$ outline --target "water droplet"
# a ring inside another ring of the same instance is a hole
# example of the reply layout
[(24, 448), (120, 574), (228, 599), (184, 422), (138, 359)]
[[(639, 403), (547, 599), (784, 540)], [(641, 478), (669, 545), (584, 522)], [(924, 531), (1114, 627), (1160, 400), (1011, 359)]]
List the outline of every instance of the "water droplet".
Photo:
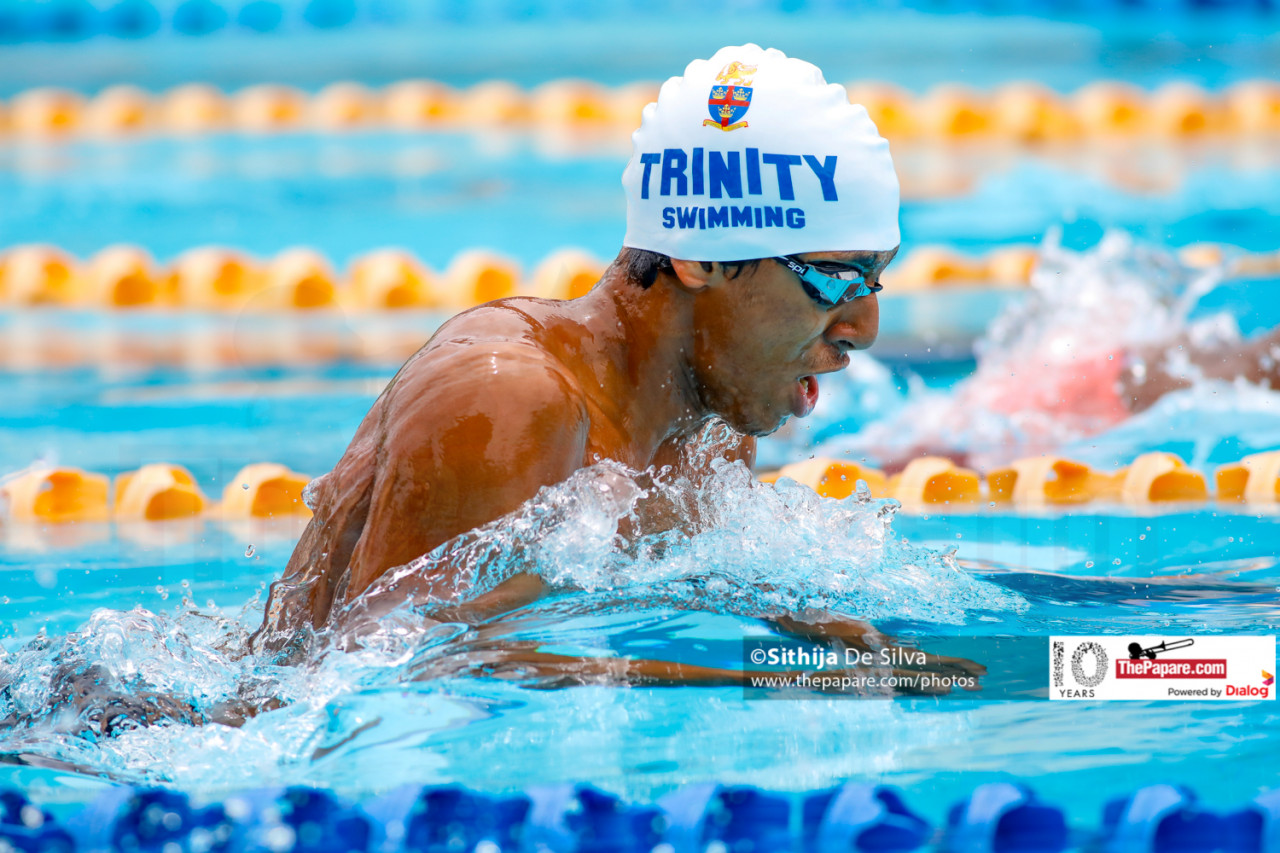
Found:
[(157, 585), (155, 588), (155, 592), (159, 595), (162, 600), (167, 600), (169, 596), (167, 589), (161, 585)]
[(1145, 540), (1146, 538), (1146, 534), (1144, 533), (1145, 534), (1140, 534), (1139, 539), (1140, 540)]
[(963, 534), (961, 533), (957, 533), (955, 537), (957, 539), (962, 539)]
[(0, 597), (0, 603), (4, 604), (6, 605), (10, 603), (10, 600), (8, 596), (2, 596), (4, 597)]
[(250, 558), (254, 556), (255, 551), (255, 547), (252, 543), (247, 548), (245, 552), (245, 557)]
[(250, 486), (249, 483), (245, 482), (246, 483), (242, 483), (242, 489), (247, 490), (251, 487)]
[(1118, 557), (1113, 560), (1113, 565), (1117, 566), (1121, 565), (1121, 561)]
[(1091, 559), (1090, 561), (1086, 561), (1085, 566), (1085, 568), (1092, 568), (1094, 567), (1094, 563)]

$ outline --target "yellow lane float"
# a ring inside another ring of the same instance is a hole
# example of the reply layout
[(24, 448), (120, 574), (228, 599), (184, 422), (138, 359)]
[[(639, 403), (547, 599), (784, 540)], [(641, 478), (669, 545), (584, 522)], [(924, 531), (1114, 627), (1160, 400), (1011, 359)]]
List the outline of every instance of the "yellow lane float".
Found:
[(786, 477), (811, 488), (823, 497), (842, 499), (853, 495), (859, 480), (866, 482), (872, 497), (879, 498), (890, 497), (885, 474), (880, 470), (850, 462), (823, 457), (819, 457), (785, 466), (771, 476), (770, 481)]
[(606, 264), (584, 250), (569, 248), (556, 251), (543, 260), (533, 273), (530, 288), (531, 295), (549, 299), (572, 299), (586, 294), (600, 279), (606, 268)]
[(519, 266), (511, 259), (488, 250), (469, 250), (461, 253), (455, 257), (443, 277), (443, 293), (449, 306), (456, 307), (469, 307), (516, 294), (521, 278)]
[(552, 81), (541, 85), (534, 89), (530, 96), (532, 119), (539, 122), (562, 124), (595, 123), (608, 121), (611, 117), (610, 92), (603, 87), (590, 81), (569, 79)]
[(327, 259), (314, 250), (299, 247), (285, 250), (269, 261), (264, 270), (265, 300), (269, 307), (300, 309), (314, 309), (334, 305), (337, 295), (336, 274)]
[(1025, 286), (1030, 284), (1032, 276), (1039, 260), (1039, 254), (1033, 247), (1019, 246), (999, 248), (988, 253), (983, 264), (985, 271), (983, 278), (985, 282), (1002, 286)]
[(894, 84), (871, 81), (857, 81), (846, 85), (850, 102), (863, 106), (881, 134), (887, 138), (902, 139), (908, 138), (920, 130), (915, 117), (914, 99), (910, 92)]
[(644, 107), (657, 101), (660, 89), (659, 85), (651, 82), (643, 82), (625, 85), (615, 90), (612, 94), (610, 102), (611, 117), (619, 128), (629, 131), (639, 126), (641, 121)]
[(59, 523), (105, 521), (108, 517), (108, 478), (104, 475), (75, 468), (60, 468), (46, 467), (25, 472), (1, 486), (0, 492), (7, 500), (9, 516), (15, 521)]
[(1280, 450), (1247, 455), (1239, 462), (1219, 467), (1215, 474), (1216, 492), (1219, 500), (1230, 501), (1246, 501), (1252, 503), (1273, 503), (1280, 499)]
[(1184, 83), (1176, 83), (1163, 86), (1151, 95), (1148, 101), (1148, 117), (1150, 129), (1170, 137), (1193, 137), (1222, 130), (1225, 117), (1220, 103), (1199, 87)]
[(154, 121), (155, 108), (150, 94), (134, 86), (121, 85), (110, 87), (102, 91), (89, 101), (83, 113), (83, 125), (88, 132), (104, 136), (118, 136), (138, 133), (149, 129)]
[(1088, 85), (1075, 92), (1071, 99), (1072, 112), (1085, 131), (1093, 135), (1105, 136), (1128, 135), (1141, 132), (1146, 129), (1147, 109), (1145, 93), (1137, 87), (1129, 84), (1110, 81), (1100, 81)]
[(985, 133), (991, 128), (991, 107), (986, 96), (965, 86), (948, 84), (933, 88), (916, 104), (915, 117), (922, 130), (931, 135), (939, 137), (961, 138)]
[(1079, 123), (1062, 98), (1056, 93), (1041, 84), (1030, 82), (1016, 82), (1000, 87), (994, 94), (991, 101), (992, 126), (1000, 136), (1023, 142), (1036, 143), (1068, 139), (1079, 133)]
[(80, 130), (86, 103), (85, 98), (73, 92), (52, 88), (40, 88), (26, 91), (13, 98), (9, 105), (9, 123), (15, 132), (21, 135), (40, 137), (66, 136)]
[(190, 471), (181, 466), (165, 464), (149, 464), (135, 471), (119, 475), (116, 480), (115, 516), (119, 519), (153, 521), (198, 516), (206, 510), (207, 500), (198, 487)]
[(77, 262), (70, 255), (53, 246), (35, 244), (15, 247), (0, 257), (0, 302), (21, 305), (66, 304), (74, 302), (78, 276)]
[(1142, 503), (1172, 501), (1205, 501), (1208, 497), (1206, 481), (1203, 474), (1187, 467), (1181, 458), (1171, 453), (1161, 452), (1150, 452), (1137, 457), (1124, 471), (1120, 483), (1119, 498), (1126, 503)]
[(1086, 502), (1095, 498), (1099, 487), (1098, 476), (1086, 465), (1059, 457), (1046, 456), (1020, 459), (1012, 463), (1010, 468), (992, 471), (988, 476), (989, 498), (994, 501), (1012, 501), (1019, 504), (1065, 504)]
[(381, 104), (378, 97), (366, 87), (352, 82), (340, 82), (325, 87), (312, 97), (307, 106), (308, 117), (312, 126), (326, 130), (338, 130), (372, 124), (381, 120)]
[(349, 268), (350, 296), (352, 303), (361, 307), (377, 309), (396, 309), (429, 306), (438, 302), (432, 275), (411, 253), (397, 249), (382, 249), (367, 254), (353, 261)]
[(276, 85), (257, 85), (239, 91), (232, 97), (232, 115), (235, 125), (241, 130), (258, 133), (294, 129), (302, 123), (306, 113), (307, 99), (304, 93), (292, 87)]
[(136, 307), (156, 304), (164, 294), (160, 275), (150, 254), (138, 246), (117, 245), (106, 248), (93, 257), (83, 270), (82, 294), (92, 304), (116, 308)]
[(970, 258), (946, 247), (938, 246), (924, 246), (911, 252), (897, 264), (888, 267), (881, 278), (886, 286), (894, 289), (909, 290), (927, 289), (933, 286), (985, 282), (986, 272), (982, 260)]
[(956, 466), (952, 460), (942, 457), (921, 457), (911, 461), (901, 473), (889, 479), (888, 484), (895, 498), (908, 507), (926, 504), (945, 504), (972, 503), (980, 497), (980, 479), (976, 472)]
[(212, 132), (223, 129), (230, 123), (231, 113), (230, 101), (224, 93), (215, 87), (204, 84), (188, 84), (171, 89), (162, 96), (158, 109), (158, 122), (170, 132), (182, 135), (189, 135)]
[(436, 82), (423, 80), (408, 80), (391, 85), (383, 93), (383, 113), (392, 126), (408, 129), (414, 129), (446, 121), (456, 117), (459, 110), (458, 93), (452, 88)]
[(171, 265), (167, 287), (173, 299), (180, 305), (206, 309), (241, 307), (252, 292), (260, 286), (262, 274), (257, 263), (247, 255), (232, 249), (211, 246), (189, 250), (178, 257)]
[(464, 121), (482, 125), (498, 125), (520, 122), (528, 118), (530, 113), (527, 93), (510, 82), (497, 80), (477, 84), (464, 91), (459, 99), (459, 118)]
[(1280, 131), (1280, 82), (1273, 80), (1253, 80), (1239, 83), (1228, 89), (1225, 96), (1227, 114), (1232, 128), (1246, 133), (1274, 133)]
[(306, 476), (290, 470), (285, 466), (275, 463), (257, 463), (243, 467), (224, 489), (220, 510), (222, 516), (228, 518), (263, 518), (286, 515), (311, 515), (310, 511), (302, 501), (302, 492), (309, 480)]

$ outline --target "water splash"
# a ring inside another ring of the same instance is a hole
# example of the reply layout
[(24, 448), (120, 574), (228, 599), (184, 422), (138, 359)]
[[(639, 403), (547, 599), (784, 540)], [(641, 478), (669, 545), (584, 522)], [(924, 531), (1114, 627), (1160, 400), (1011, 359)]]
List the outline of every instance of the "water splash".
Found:
[[(1239, 328), (1230, 316), (1221, 314), (1192, 322), (1187, 318), (1200, 297), (1223, 279), (1223, 269), (1196, 270), (1181, 266), (1170, 253), (1138, 244), (1122, 232), (1110, 232), (1092, 251), (1076, 252), (1060, 247), (1056, 231), (1047, 237), (1026, 297), (1003, 311), (975, 347), (979, 363), (973, 375), (948, 392), (915, 390), (906, 406), (854, 435), (842, 435), (819, 446), (821, 452), (833, 455), (846, 452), (896, 467), (925, 452), (962, 457), (979, 468), (997, 467), (1021, 456), (1047, 452), (1115, 426), (1129, 415), (1116, 388), (1128, 354), (1182, 339), (1193, 349), (1240, 340)], [(1169, 364), (1163, 368), (1197, 378), (1185, 365)], [(1180, 352), (1173, 346), (1166, 357), (1176, 360)], [(1129, 362), (1140, 371), (1145, 365)]]
[[(535, 570), (554, 589), (555, 601), (589, 600), (592, 607), (622, 615), (617, 631), (656, 611), (687, 610), (766, 617), (814, 608), (867, 619), (894, 618), (937, 623), (959, 623), (982, 611), (1024, 609), (1020, 596), (966, 574), (952, 555), (909, 546), (892, 531), (896, 503), (855, 497), (833, 502), (793, 483), (760, 484), (741, 463), (716, 460), (706, 481), (696, 485), (665, 472), (636, 472), (608, 460), (581, 470), (561, 484), (542, 490), (517, 512), (456, 538), (378, 583), (358, 603), (399, 595), (401, 603), (375, 621), (346, 652), (337, 641), (350, 632), (360, 606), (350, 607), (311, 642), (298, 666), (279, 666), (244, 651), (249, 631), (262, 613), (255, 600), (236, 616), (179, 607), (170, 613), (98, 610), (82, 629), (62, 637), (38, 637), (0, 660), (0, 751), (41, 755), (132, 781), (165, 781), (198, 772), (203, 785), (222, 778), (241, 785), (248, 767), (258, 783), (283, 780), (370, 721), (366, 713), (333, 715), (345, 696), (410, 684), (434, 663), (464, 658), (477, 640), (477, 628), (423, 618), (436, 608), (477, 596), (518, 571)], [(440, 713), (457, 713), (457, 699), (478, 689), (447, 678), (412, 690), (448, 697)], [(454, 571), (448, 585), (408, 584), (446, 564)], [(249, 718), (238, 730), (208, 723), (248, 714)], [(538, 635), (537, 617), (524, 617), (522, 636)], [(234, 771), (225, 765), (229, 755), (244, 763)], [(668, 530), (673, 513), (681, 523)]]

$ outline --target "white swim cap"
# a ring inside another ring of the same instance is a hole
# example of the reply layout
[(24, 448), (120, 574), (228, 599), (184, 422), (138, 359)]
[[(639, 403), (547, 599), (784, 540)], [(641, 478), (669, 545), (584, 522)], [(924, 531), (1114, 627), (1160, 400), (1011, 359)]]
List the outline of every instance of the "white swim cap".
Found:
[(662, 86), (657, 103), (645, 107), (641, 126), (633, 135), (633, 153), (622, 178), (627, 197), (627, 229), (623, 245), (694, 261), (728, 261), (815, 251), (888, 250), (898, 246), (899, 187), (887, 144), (862, 106), (850, 104), (845, 88), (826, 82), (817, 66), (753, 44), (722, 48), (709, 60), (696, 60)]

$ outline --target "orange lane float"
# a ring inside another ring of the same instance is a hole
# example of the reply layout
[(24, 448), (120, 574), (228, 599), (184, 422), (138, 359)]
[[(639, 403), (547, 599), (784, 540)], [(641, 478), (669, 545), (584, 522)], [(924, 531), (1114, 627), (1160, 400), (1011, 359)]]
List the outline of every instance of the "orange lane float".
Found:
[(311, 125), (323, 130), (339, 130), (379, 123), (382, 117), (382, 104), (378, 96), (365, 86), (349, 82), (342, 82), (327, 86), (314, 95), (307, 105), (307, 115)]
[(1172, 137), (1194, 137), (1223, 130), (1225, 116), (1222, 104), (1199, 87), (1184, 83), (1175, 83), (1161, 87), (1148, 98), (1148, 118), (1151, 129), (1158, 133)]
[(66, 90), (50, 88), (41, 88), (26, 91), (16, 96), (9, 102), (9, 124), (18, 135), (36, 137), (54, 137), (71, 135), (81, 129), (86, 100), (83, 96)]
[(904, 139), (912, 136), (919, 131), (915, 116), (914, 99), (910, 92), (894, 84), (872, 81), (856, 81), (848, 84), (847, 89), (850, 101), (863, 106), (881, 134), (887, 138)]
[(904, 258), (887, 268), (881, 278), (886, 287), (899, 290), (911, 291), (946, 285), (985, 282), (986, 274), (983, 262), (942, 246), (924, 246), (911, 252)]
[(307, 96), (296, 88), (277, 85), (257, 85), (239, 91), (232, 98), (231, 107), (233, 122), (241, 130), (253, 133), (263, 133), (295, 129), (303, 123), (307, 107)]
[(228, 309), (240, 306), (260, 285), (262, 274), (259, 266), (251, 257), (232, 249), (211, 246), (189, 250), (178, 257), (171, 266), (166, 287), (176, 304), (203, 309)]
[(552, 253), (534, 270), (528, 292), (538, 297), (552, 299), (572, 299), (586, 294), (600, 279), (606, 268), (606, 264), (584, 250), (569, 248)]
[(15, 521), (33, 523), (64, 523), (106, 521), (108, 517), (108, 478), (104, 475), (68, 467), (43, 467), (24, 472), (0, 487), (0, 492), (6, 499), (9, 516)]
[(980, 478), (976, 472), (956, 466), (951, 459), (930, 456), (913, 459), (901, 473), (890, 478), (887, 484), (894, 497), (907, 507), (935, 504), (971, 504), (980, 498)]
[(1010, 501), (1020, 504), (1067, 504), (1082, 503), (1094, 499), (1098, 492), (1097, 475), (1086, 465), (1059, 457), (1046, 456), (1016, 460), (1009, 468), (992, 471), (988, 476), (989, 497), (993, 501)]
[(208, 502), (198, 487), (190, 471), (181, 466), (164, 464), (149, 464), (135, 471), (118, 475), (115, 485), (115, 518), (122, 520), (158, 521), (196, 516), (204, 512)]
[(612, 116), (609, 90), (590, 81), (569, 79), (552, 81), (536, 87), (530, 95), (530, 117), (537, 122), (564, 124), (597, 123), (608, 121)]
[(925, 133), (938, 137), (958, 139), (983, 134), (989, 130), (992, 122), (991, 107), (988, 99), (984, 94), (964, 86), (954, 85), (942, 85), (931, 90), (917, 102), (915, 109), (916, 122)]
[(152, 98), (148, 93), (134, 86), (121, 85), (105, 89), (88, 102), (82, 116), (83, 126), (87, 132), (102, 136), (121, 136), (140, 133), (153, 126), (156, 108)]
[(1129, 84), (1111, 81), (1100, 81), (1088, 85), (1075, 92), (1071, 99), (1073, 113), (1080, 122), (1084, 130), (1092, 135), (1102, 136), (1133, 135), (1146, 129), (1147, 112), (1146, 95), (1141, 89)]
[(113, 308), (126, 308), (153, 305), (160, 301), (164, 294), (160, 275), (150, 254), (140, 247), (124, 245), (107, 247), (93, 257), (83, 270), (81, 292), (90, 304)]
[(439, 301), (432, 273), (411, 254), (400, 249), (383, 249), (363, 255), (351, 263), (348, 274), (352, 304), (360, 307), (379, 309), (395, 309), (432, 306)]
[(443, 294), (448, 305), (452, 307), (469, 307), (516, 294), (521, 280), (520, 268), (515, 261), (492, 251), (476, 249), (463, 252), (456, 256), (443, 276)]
[(53, 246), (35, 244), (15, 247), (0, 257), (0, 303), (23, 305), (66, 304), (74, 301), (78, 276), (78, 264), (72, 256)]
[(477, 84), (464, 91), (458, 101), (458, 116), (461, 121), (482, 125), (501, 125), (517, 123), (528, 119), (530, 112), (527, 93), (508, 81), (495, 80)]
[(1078, 134), (1080, 127), (1078, 121), (1059, 95), (1041, 84), (1029, 82), (1016, 82), (1000, 87), (994, 94), (991, 101), (992, 128), (1000, 136), (1026, 143), (1038, 143), (1068, 139)]
[(823, 457), (818, 457), (785, 466), (770, 476), (767, 482), (773, 482), (782, 477), (786, 477), (811, 488), (821, 496), (836, 499), (846, 498), (854, 494), (859, 480), (866, 482), (872, 498), (884, 498), (889, 496), (888, 482), (884, 473), (880, 470), (850, 462)]
[(269, 307), (300, 309), (313, 309), (334, 306), (337, 296), (337, 278), (332, 266), (326, 258), (312, 249), (296, 247), (281, 252), (267, 263), (263, 275), (264, 289), (262, 294), (265, 305)]
[(1172, 453), (1152, 452), (1139, 456), (1124, 471), (1119, 486), (1119, 497), (1125, 503), (1136, 503), (1205, 501), (1209, 498), (1204, 474), (1187, 467), (1184, 461)]
[(991, 251), (985, 258), (985, 273), (983, 280), (988, 283), (1009, 287), (1025, 286), (1029, 284), (1039, 260), (1039, 254), (1034, 248), (1025, 246), (1009, 246)]
[(458, 93), (452, 88), (433, 81), (421, 80), (408, 80), (391, 85), (383, 93), (383, 114), (392, 126), (404, 129), (417, 129), (456, 118), (459, 112)]
[(1273, 133), (1280, 131), (1280, 82), (1273, 80), (1253, 80), (1239, 83), (1228, 89), (1225, 97), (1227, 114), (1232, 129), (1248, 134)]
[(1247, 456), (1239, 462), (1219, 467), (1215, 473), (1216, 492), (1219, 500), (1246, 501), (1252, 503), (1274, 503), (1280, 500), (1280, 451), (1268, 451)]
[[(251, 87), (229, 97), (207, 84), (189, 84), (155, 95), (122, 85), (106, 89), (87, 99), (69, 90), (42, 88), (20, 93), (0, 109), (9, 116), (0, 131), (44, 138), (80, 133), (135, 134), (141, 130), (186, 134), (216, 131), (231, 125), (248, 132), (270, 132), (307, 126), (323, 130), (384, 126), (415, 129), (443, 123), (478, 126), (529, 124), (581, 128), (591, 125), (633, 130), (644, 106), (657, 99), (658, 85), (647, 81), (609, 89), (585, 80), (559, 79), (526, 91), (504, 80), (485, 81), (461, 92), (431, 80), (405, 80), (376, 91), (350, 81), (337, 82), (311, 95), (291, 87), (268, 84)], [(1260, 78), (1239, 83), (1221, 92), (1208, 92), (1186, 83), (1171, 83), (1150, 93), (1120, 81), (1097, 81), (1065, 96), (1034, 82), (1015, 81), (986, 92), (946, 83), (918, 96), (886, 82), (858, 80), (847, 86), (850, 101), (864, 106), (883, 136), (896, 141), (922, 136), (945, 145), (979, 136), (1038, 146), (1083, 136), (1105, 139), (1150, 133), (1175, 143), (1222, 131), (1248, 135), (1280, 133), (1280, 83)]]
[(243, 467), (224, 489), (219, 511), (224, 518), (266, 518), (290, 515), (311, 515), (303, 500), (301, 493), (310, 479), (277, 463), (256, 463)]
[(215, 87), (204, 84), (188, 84), (171, 89), (162, 96), (157, 112), (157, 121), (171, 132), (183, 135), (190, 135), (213, 132), (223, 129), (230, 123), (231, 109), (230, 101), (224, 93)]

